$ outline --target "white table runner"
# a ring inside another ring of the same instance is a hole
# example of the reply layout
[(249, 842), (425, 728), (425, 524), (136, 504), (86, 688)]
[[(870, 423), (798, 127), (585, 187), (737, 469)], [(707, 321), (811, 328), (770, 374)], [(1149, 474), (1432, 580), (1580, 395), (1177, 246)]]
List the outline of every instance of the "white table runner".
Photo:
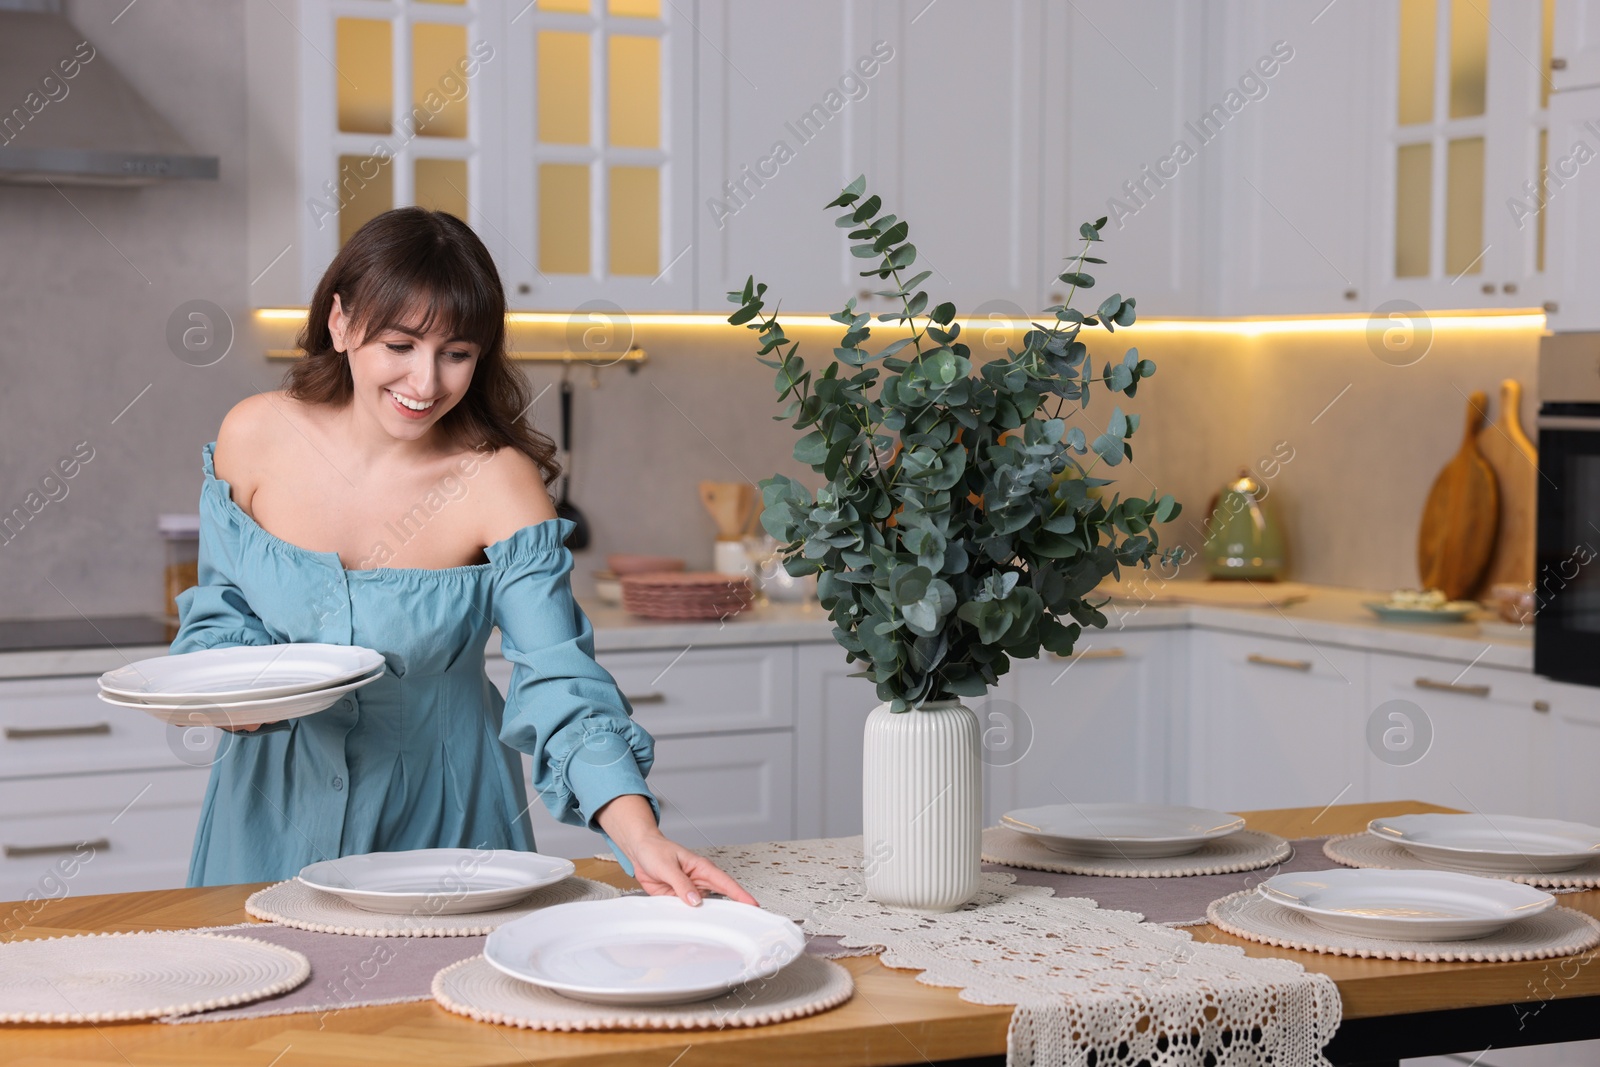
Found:
[(882, 947), (886, 965), (917, 970), (923, 984), (958, 988), (961, 998), (973, 1003), (1016, 1006), (1008, 1034), (1008, 1063), (1014, 1067), (1084, 1067), (1094, 1049), (1097, 1067), (1120, 1067), (1146, 1062), (1155, 1067), (1187, 1067), (1191, 1064), (1316, 1067), (1327, 1063), (1321, 1052), (1340, 1023), (1341, 1002), (1333, 980), (1286, 960), (1247, 957), (1239, 947), (1196, 943), (1184, 930), (1144, 923), (1134, 912), (1102, 910), (1091, 900), (1055, 897), (1047, 886), (1018, 886), (1010, 873), (984, 872), (978, 897), (954, 913), (919, 915), (893, 911), (864, 897), (861, 837), (856, 836), (710, 848), (703, 853), (737, 879), (764, 907), (801, 923), (807, 933), (838, 936), (846, 948)]

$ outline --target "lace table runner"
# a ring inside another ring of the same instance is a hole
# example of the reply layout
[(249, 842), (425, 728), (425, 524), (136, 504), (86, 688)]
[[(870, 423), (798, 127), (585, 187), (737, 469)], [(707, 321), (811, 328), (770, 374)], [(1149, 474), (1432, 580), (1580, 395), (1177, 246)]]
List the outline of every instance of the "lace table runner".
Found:
[(891, 910), (864, 897), (861, 836), (851, 837), (724, 846), (703, 850), (769, 909), (799, 922), (808, 934), (837, 936), (844, 949), (881, 947), (885, 965), (918, 970), (920, 983), (958, 988), (961, 999), (980, 1004), (1015, 1005), (1008, 1033), (1008, 1063), (1014, 1067), (1115, 1067), (1184, 1067), (1194, 1064), (1306, 1067), (1327, 1064), (1322, 1051), (1339, 1024), (1342, 1003), (1332, 980), (1287, 960), (1246, 957), (1240, 947), (1197, 943), (1184, 930), (1144, 923), (1136, 912), (1100, 909), (1092, 900), (1056, 897), (1049, 887), (1019, 885), (1012, 874), (985, 870), (976, 898), (953, 913), (921, 915)]

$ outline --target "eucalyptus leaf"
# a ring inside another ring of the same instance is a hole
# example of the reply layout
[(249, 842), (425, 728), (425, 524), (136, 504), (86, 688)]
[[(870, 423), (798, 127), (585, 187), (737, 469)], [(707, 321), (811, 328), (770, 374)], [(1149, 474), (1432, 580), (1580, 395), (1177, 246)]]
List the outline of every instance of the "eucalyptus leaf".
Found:
[[(760, 362), (772, 370), (781, 416), (797, 430), (794, 457), (824, 480), (814, 491), (783, 475), (762, 480), (762, 527), (780, 541), (783, 566), (792, 575), (816, 574), (819, 601), (834, 623), (834, 637), (893, 710), (901, 712), (931, 699), (979, 696), (997, 684), (1014, 659), (1070, 652), (1085, 626), (1107, 625), (1092, 590), (1120, 568), (1173, 560), (1175, 550), (1161, 550), (1155, 530), (1182, 510), (1169, 494), (1118, 499), (1093, 469), (1127, 459), (1139, 418), (1114, 407), (1100, 430), (1080, 414), (1097, 390), (1131, 396), (1156, 365), (1133, 349), (1102, 361), (1098, 376), (1085, 339), (1133, 323), (1136, 299), (1113, 293), (1088, 312), (1065, 305), (1050, 308), (1002, 358), (983, 345), (977, 358), (962, 339), (955, 305), (921, 289), (933, 271), (903, 277), (917, 257), (909, 222), (886, 212), (862, 176), (830, 203), (863, 276), (885, 280), (876, 295), (898, 302), (898, 310), (877, 315), (889, 335), (875, 354), (866, 349), (873, 317), (851, 298), (830, 319), (844, 331), (827, 365), (809, 369), (766, 302), (766, 286), (750, 278), (727, 298), (735, 307), (728, 321), (757, 332)], [(1083, 266), (1105, 262), (1086, 253), (1103, 240), (1106, 218), (1080, 226), (1081, 247), (1059, 276), (1077, 292), (1095, 283)]]

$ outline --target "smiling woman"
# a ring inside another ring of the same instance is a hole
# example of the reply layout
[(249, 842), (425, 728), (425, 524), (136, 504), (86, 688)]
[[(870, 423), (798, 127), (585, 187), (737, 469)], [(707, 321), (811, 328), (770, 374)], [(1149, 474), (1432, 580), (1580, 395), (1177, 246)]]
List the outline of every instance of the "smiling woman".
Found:
[[(724, 871), (659, 832), (659, 804), (645, 783), (655, 748), (612, 676), (595, 662), (592, 627), (570, 593), (569, 521), (557, 517), (544, 483), (556, 472), (551, 441), (526, 422), (527, 386), (505, 360), (504, 293), (492, 259), (468, 226), (448, 215), (404, 207), (363, 225), (334, 260), (319, 285), (300, 342), (307, 356), (289, 371), (282, 393), (262, 393), (236, 405), (203, 455), (198, 586), (181, 594), (174, 654), (222, 646), (317, 642), (375, 648), (386, 660), (382, 677), (318, 713), (238, 731), (212, 767), (191, 859), (191, 886), (285, 879), (310, 863), (358, 854), (432, 848), (535, 849), (520, 753), (532, 756), (534, 789), (557, 820), (599, 831), (644, 890), (699, 903), (702, 889), (755, 903)], [(493, 626), (514, 672), (504, 699), (485, 673), (484, 650)], [(373, 567), (373, 541), (403, 526), (408, 535)], [(439, 493), (471, 466), (475, 491)]]

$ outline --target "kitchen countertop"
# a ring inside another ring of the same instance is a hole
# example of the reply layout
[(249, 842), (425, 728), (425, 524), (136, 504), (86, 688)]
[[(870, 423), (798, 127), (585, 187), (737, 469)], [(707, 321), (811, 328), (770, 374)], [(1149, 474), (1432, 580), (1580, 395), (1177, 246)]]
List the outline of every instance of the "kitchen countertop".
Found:
[[(1361, 605), (1364, 600), (1384, 599), (1387, 594), (1344, 588), (1315, 586), (1305, 601), (1280, 608), (1161, 603), (1159, 596), (1148, 602), (1114, 602), (1104, 608), (1110, 631), (1198, 627), (1526, 671), (1532, 667), (1531, 628), (1525, 638), (1483, 634), (1476, 621), (1414, 625), (1380, 622)], [(124, 617), (108, 620), (23, 620), (0, 622), (0, 678), (100, 673), (130, 661), (166, 654), (168, 639), (160, 636), (160, 618)], [(814, 600), (803, 604), (760, 604), (726, 621), (664, 621), (635, 618), (618, 607), (592, 602), (581, 604), (594, 627), (596, 652), (720, 645), (832, 642), (832, 622)], [(487, 645), (489, 655), (499, 654), (498, 630)]]

